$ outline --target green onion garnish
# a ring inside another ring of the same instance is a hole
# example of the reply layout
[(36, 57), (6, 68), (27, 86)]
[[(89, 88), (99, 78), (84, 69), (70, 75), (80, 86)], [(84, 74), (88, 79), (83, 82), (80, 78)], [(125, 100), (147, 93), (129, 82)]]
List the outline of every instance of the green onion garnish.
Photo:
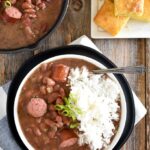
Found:
[(69, 127), (72, 128), (70, 129), (76, 128), (80, 125), (79, 124), (78, 122), (74, 123), (71, 123)]
[(12, 3), (11, 4), (11, 0), (5, 0), (4, 3), (4, 7), (6, 8), (11, 7)]
[(72, 94), (70, 94), (68, 98), (66, 96), (64, 99), (65, 104), (63, 105), (58, 105), (60, 104), (55, 105), (55, 109), (62, 112), (63, 115), (68, 117), (72, 118), (73, 122), (77, 120), (77, 116), (78, 114), (82, 114), (82, 111), (76, 106), (77, 100), (77, 98)]

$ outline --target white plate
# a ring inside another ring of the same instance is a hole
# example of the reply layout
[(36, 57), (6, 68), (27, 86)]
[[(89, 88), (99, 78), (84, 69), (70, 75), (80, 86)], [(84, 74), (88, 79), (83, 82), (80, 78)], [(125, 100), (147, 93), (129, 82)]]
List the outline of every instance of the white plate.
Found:
[(110, 39), (113, 38), (111, 39), (118, 38), (150, 38), (150, 23), (142, 22), (134, 20), (130, 20), (120, 33), (116, 36), (113, 36), (108, 33), (101, 28), (96, 25), (93, 20), (97, 12), (102, 5), (104, 1), (105, 0), (91, 0), (91, 37), (97, 39), (108, 39), (106, 38)]

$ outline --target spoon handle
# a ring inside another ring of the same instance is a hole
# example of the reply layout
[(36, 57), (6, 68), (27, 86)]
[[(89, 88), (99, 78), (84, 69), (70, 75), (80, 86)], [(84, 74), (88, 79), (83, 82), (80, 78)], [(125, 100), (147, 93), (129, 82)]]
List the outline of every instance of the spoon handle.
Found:
[(107, 73), (122, 74), (124, 73), (129, 74), (141, 74), (146, 72), (150, 72), (150, 68), (143, 66), (127, 66), (129, 67), (125, 67), (111, 68), (107, 69), (93, 70), (92, 72), (95, 74), (102, 74)]

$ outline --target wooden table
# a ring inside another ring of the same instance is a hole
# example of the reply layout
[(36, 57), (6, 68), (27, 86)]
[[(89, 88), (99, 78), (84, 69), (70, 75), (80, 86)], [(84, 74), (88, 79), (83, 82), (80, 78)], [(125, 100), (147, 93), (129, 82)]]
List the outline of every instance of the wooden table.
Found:
[[(65, 45), (69, 43), (84, 34), (90, 37), (90, 0), (70, 0), (70, 3), (67, 14), (63, 22), (59, 27), (47, 41), (37, 48), (36, 52), (26, 52), (15, 54), (8, 55), (4, 54), (0, 54), (0, 84), (2, 84), (9, 80), (11, 80), (16, 72), (23, 62), (29, 58), (33, 55), (42, 51), (44, 51), (49, 48)], [(93, 40), (93, 41), (105, 55), (109, 58), (119, 66), (137, 65), (141, 65), (150, 66), (150, 39), (123, 39), (119, 40), (115, 40)], [(126, 76), (131, 86), (144, 105), (146, 105), (148, 112), (147, 116), (136, 126), (132, 134), (122, 149), (125, 150), (150, 150), (150, 114), (149, 110), (150, 104), (150, 74), (144, 74), (142, 75), (130, 75)]]

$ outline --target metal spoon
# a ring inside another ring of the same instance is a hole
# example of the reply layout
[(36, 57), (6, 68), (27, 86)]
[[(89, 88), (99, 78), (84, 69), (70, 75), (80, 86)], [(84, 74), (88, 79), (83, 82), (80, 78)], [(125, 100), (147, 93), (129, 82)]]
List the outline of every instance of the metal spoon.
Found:
[(97, 74), (111, 73), (116, 74), (124, 74), (122, 73), (129, 74), (141, 74), (146, 72), (150, 72), (150, 68), (149, 67), (141, 66), (126, 66), (128, 67), (124, 67), (112, 68), (96, 70), (93, 70), (92, 73)]

